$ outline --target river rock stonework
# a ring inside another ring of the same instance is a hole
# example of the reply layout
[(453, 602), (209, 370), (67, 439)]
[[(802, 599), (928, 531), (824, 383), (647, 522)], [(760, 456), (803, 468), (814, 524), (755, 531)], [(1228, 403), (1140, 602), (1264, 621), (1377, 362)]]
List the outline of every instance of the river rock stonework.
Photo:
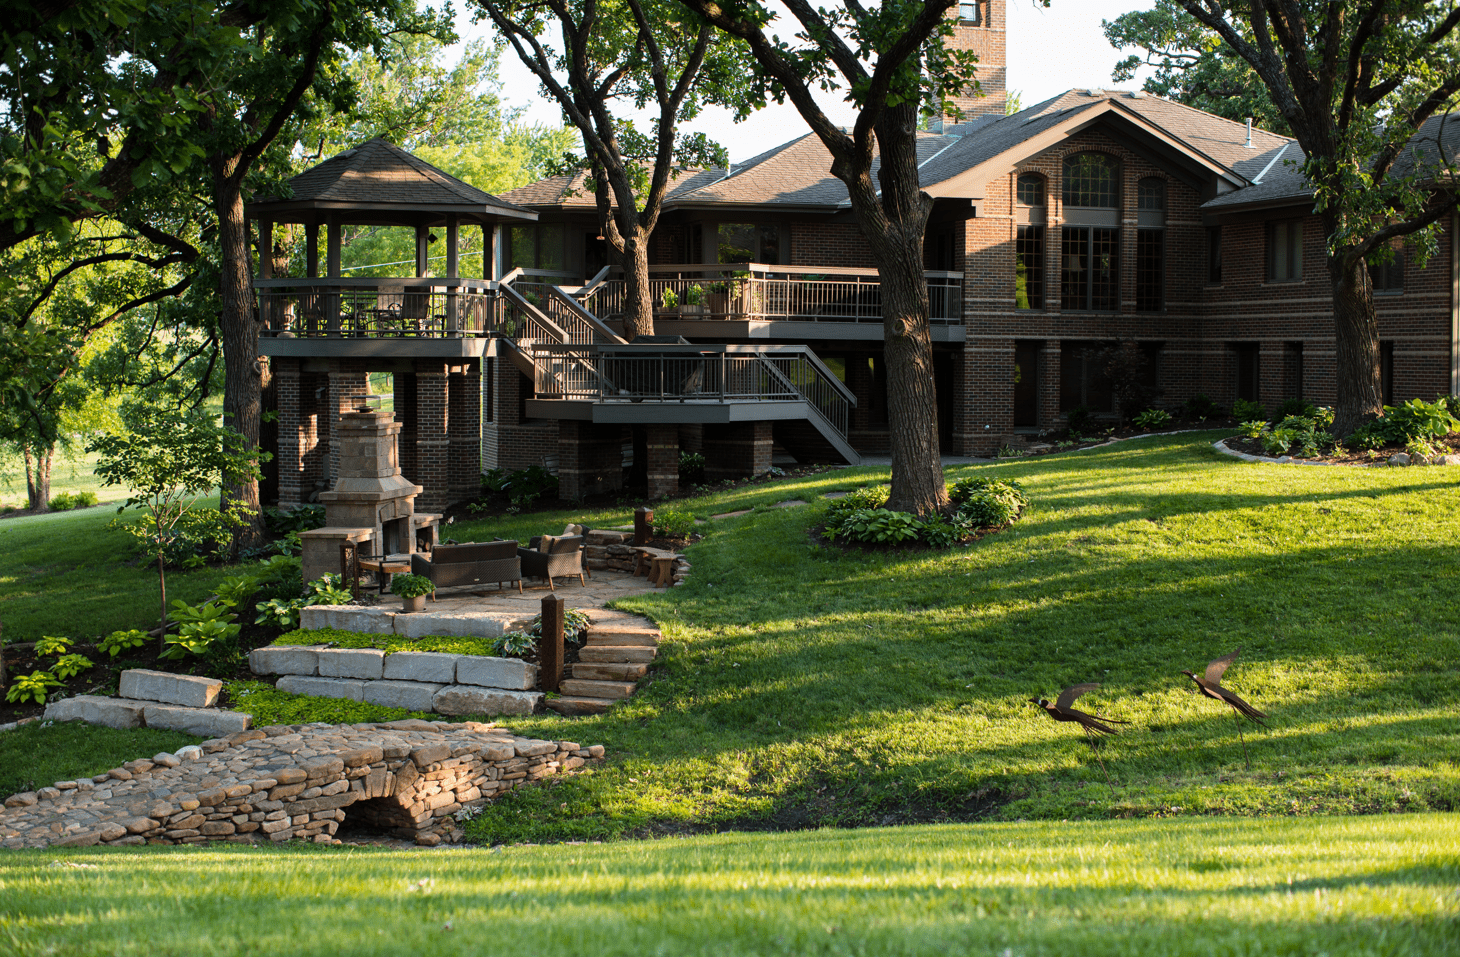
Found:
[(385, 723), (269, 726), (129, 763), (93, 778), (70, 781), (8, 797), (0, 814), (0, 846), (23, 847), (201, 843), (216, 840), (243, 843), (299, 839), (328, 844), (347, 816), (421, 844), (432, 845), (462, 837), (453, 813), (550, 775), (566, 773), (603, 759), (603, 746), (581, 747), (574, 742), (524, 739), (489, 724), (430, 722), (412, 719)]

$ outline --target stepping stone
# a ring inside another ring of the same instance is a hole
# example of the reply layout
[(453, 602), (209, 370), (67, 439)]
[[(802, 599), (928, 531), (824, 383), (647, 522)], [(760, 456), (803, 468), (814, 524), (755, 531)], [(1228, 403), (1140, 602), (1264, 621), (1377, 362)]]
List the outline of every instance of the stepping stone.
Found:
[(713, 519), (722, 519), (742, 516), (751, 513), (752, 509), (744, 509), (713, 515), (710, 517)]
[(838, 499), (846, 497), (850, 493), (846, 491), (835, 491), (824, 493), (823, 497), (827, 499)]
[(800, 506), (807, 504), (804, 500), (794, 499), (776, 503), (774, 507), (779, 508), (786, 508)]

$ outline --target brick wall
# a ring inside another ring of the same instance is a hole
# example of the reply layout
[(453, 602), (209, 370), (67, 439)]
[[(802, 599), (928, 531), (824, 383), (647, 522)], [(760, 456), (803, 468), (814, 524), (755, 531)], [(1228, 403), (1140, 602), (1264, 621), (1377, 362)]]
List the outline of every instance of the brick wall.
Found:
[[(1004, 115), (1006, 100), (1006, 31), (1005, 0), (978, 0), (978, 23), (962, 22), (955, 28), (955, 35), (946, 42), (949, 49), (970, 50), (977, 54), (979, 61), (975, 76), (984, 95), (980, 97), (962, 96), (954, 98), (952, 102), (966, 115)], [(960, 17), (960, 6), (955, 4), (948, 15), (952, 18)]]
[(576, 502), (585, 496), (623, 488), (621, 429), (577, 421), (565, 420), (559, 423), (557, 452), (559, 487), (559, 499)]
[(511, 471), (544, 464), (558, 455), (559, 422), (552, 420), (525, 420), (521, 417), (522, 399), (531, 397), (532, 385), (509, 359), (503, 356), (492, 363), (495, 380), (493, 423), (484, 433), (484, 441), (495, 439), (496, 467)]
[(706, 424), (703, 430), (703, 453), (706, 459), (705, 479), (709, 482), (764, 474), (770, 469), (773, 444), (772, 422), (767, 421), (723, 424)]

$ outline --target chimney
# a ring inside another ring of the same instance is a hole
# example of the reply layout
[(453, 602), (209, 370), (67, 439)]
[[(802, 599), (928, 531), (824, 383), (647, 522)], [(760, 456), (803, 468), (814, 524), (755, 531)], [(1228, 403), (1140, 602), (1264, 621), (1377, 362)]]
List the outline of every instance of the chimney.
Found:
[(1245, 148), (1253, 148), (1252, 135), (1252, 118), (1248, 117), (1246, 120), (1246, 137)]
[(1005, 0), (961, 0), (950, 10), (950, 16), (956, 19), (954, 34), (946, 40), (948, 50), (970, 50), (979, 58), (974, 78), (979, 82), (984, 96), (963, 95), (952, 98), (953, 104), (962, 110), (964, 120), (983, 115), (1004, 116), (1007, 101), (1006, 78), (1006, 37)]

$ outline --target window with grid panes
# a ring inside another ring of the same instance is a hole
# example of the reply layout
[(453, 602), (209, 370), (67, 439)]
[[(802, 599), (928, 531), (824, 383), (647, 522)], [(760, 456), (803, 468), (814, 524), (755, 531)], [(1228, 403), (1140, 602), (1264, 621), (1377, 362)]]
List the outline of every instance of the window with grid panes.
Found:
[(1404, 286), (1405, 257), (1402, 239), (1396, 239), (1390, 245), (1390, 259), (1386, 262), (1369, 262), (1368, 269), (1373, 289), (1377, 293), (1402, 293)]
[(962, 22), (973, 25), (983, 25), (984, 10), (987, 0), (963, 0), (959, 4), (959, 17)]
[(1138, 229), (1137, 233), (1136, 256), (1136, 311), (1158, 311), (1164, 308), (1164, 229)]
[(1166, 207), (1166, 182), (1159, 178), (1149, 177), (1141, 180), (1138, 185), (1138, 206), (1139, 210), (1164, 211)]
[(1100, 227), (1067, 227), (1062, 228), (1061, 273), (1061, 310), (1113, 311), (1119, 308), (1119, 272), (1118, 265), (1119, 229)]
[(1045, 182), (1044, 177), (1036, 173), (1025, 173), (1020, 175), (1017, 180), (1017, 201), (1020, 206), (1045, 207)]
[(1043, 307), (1045, 245), (1045, 227), (1040, 225), (1022, 225), (1017, 228), (1015, 280), (1016, 309), (1039, 309)]
[(1091, 208), (1117, 208), (1119, 196), (1118, 181), (1118, 163), (1102, 153), (1079, 153), (1066, 158), (1063, 165), (1063, 202), (1065, 206)]

